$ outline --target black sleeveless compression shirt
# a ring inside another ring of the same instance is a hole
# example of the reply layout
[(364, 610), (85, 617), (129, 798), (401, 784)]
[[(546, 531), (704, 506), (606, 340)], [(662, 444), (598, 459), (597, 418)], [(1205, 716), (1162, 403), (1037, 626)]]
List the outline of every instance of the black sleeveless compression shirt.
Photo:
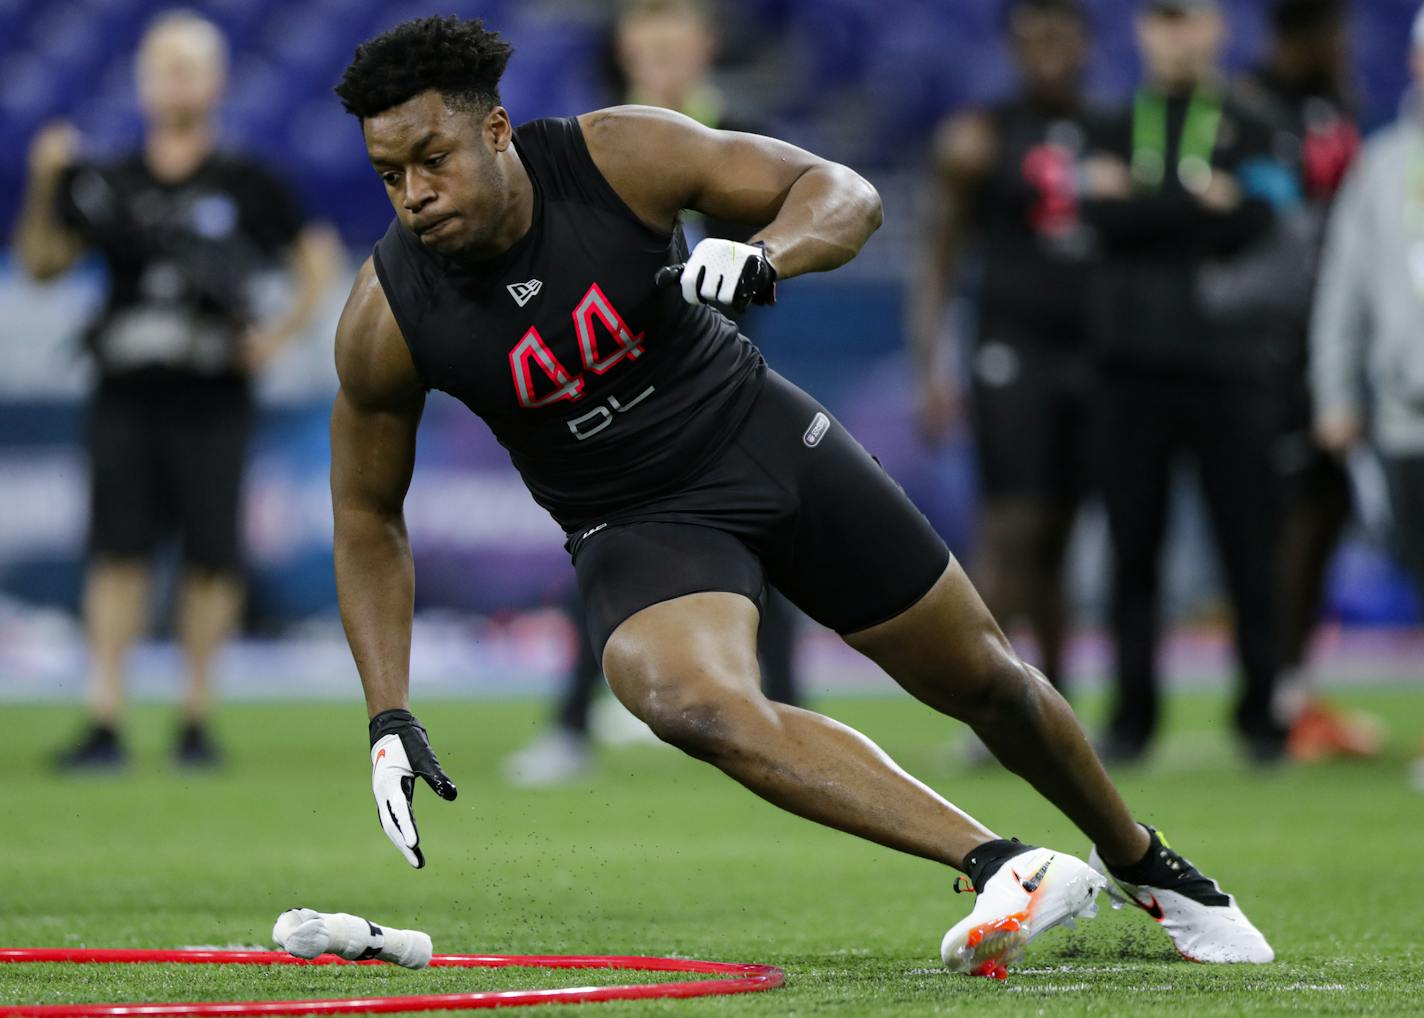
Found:
[(425, 386), (455, 395), (490, 426), (533, 495), (570, 534), (595, 518), (673, 490), (707, 462), (740, 425), (761, 387), (766, 368), (760, 354), (729, 319), (710, 307), (685, 303), (677, 286), (654, 287), (656, 269), (687, 257), (681, 230), (666, 234), (640, 221), (596, 168), (575, 118), (536, 120), (515, 129), (513, 143), (534, 188), (532, 227), (509, 250), (488, 261), (460, 262), (431, 252), (396, 219), (374, 251), (375, 270)]

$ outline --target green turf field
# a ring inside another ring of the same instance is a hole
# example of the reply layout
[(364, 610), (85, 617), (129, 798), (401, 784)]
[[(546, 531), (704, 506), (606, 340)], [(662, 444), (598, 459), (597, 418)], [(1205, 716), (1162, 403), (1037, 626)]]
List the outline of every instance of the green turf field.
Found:
[[(0, 810), (0, 946), (171, 947), (189, 945), (264, 945), (276, 914), (292, 905), (348, 911), (430, 932), (438, 952), (658, 954), (778, 964), (788, 972), (785, 988), (751, 997), (538, 1009), (543, 1014), (1113, 1015), (1424, 1014), (1424, 891), (1420, 891), (1424, 796), (1408, 790), (1404, 767), (1424, 728), (1424, 696), (1399, 691), (1355, 693), (1349, 701), (1385, 715), (1393, 731), (1392, 754), (1381, 762), (1256, 772), (1238, 766), (1214, 695), (1177, 699), (1170, 733), (1154, 766), (1120, 772), (1121, 785), (1142, 818), (1163, 826), (1179, 849), (1234, 891), (1282, 958), (1267, 968), (1212, 968), (1181, 962), (1145, 915), (1107, 909), (1075, 932), (1055, 931), (1036, 943), (1006, 984), (947, 975), (938, 966), (938, 939), (971, 903), (949, 892), (952, 873), (804, 823), (768, 807), (706, 766), (652, 746), (604, 753), (600, 775), (566, 791), (515, 792), (498, 783), (495, 762), (530, 736), (542, 711), (532, 702), (419, 705), (438, 751), (462, 793), (447, 805), (423, 789), (416, 799), (428, 869), (409, 870), (378, 829), (369, 792), (364, 713), (358, 704), (231, 706), (220, 718), (231, 766), (216, 776), (175, 773), (165, 765), (172, 716), (161, 708), (137, 709), (130, 740), (138, 758), (128, 777), (89, 779), (51, 777), (44, 756), (78, 724), (73, 709), (5, 705)], [(605, 975), (472, 971), (0, 965), (0, 1003), (352, 996), (615, 982)], [(1003, 772), (966, 771), (946, 741), (958, 728), (904, 699), (878, 697), (820, 705), (880, 741), (900, 762), (1002, 834), (1085, 852), (1085, 841), (1029, 790)]]

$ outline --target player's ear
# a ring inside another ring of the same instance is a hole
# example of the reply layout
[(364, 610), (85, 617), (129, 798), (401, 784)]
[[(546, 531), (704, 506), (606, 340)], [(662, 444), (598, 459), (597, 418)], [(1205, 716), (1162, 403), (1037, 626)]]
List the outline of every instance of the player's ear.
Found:
[(491, 146), (496, 152), (506, 151), (512, 140), (512, 127), (507, 111), (501, 106), (495, 105), (485, 117), (483, 128), (484, 135)]

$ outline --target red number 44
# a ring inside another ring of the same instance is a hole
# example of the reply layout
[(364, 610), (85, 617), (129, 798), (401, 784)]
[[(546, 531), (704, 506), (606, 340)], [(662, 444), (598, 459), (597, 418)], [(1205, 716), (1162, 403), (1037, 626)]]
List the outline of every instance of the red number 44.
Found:
[[(602, 375), (625, 358), (632, 360), (642, 355), (643, 332), (634, 335), (595, 281), (572, 312), (583, 369), (577, 376), (570, 373), (544, 342), (536, 327), (530, 327), (508, 355), (515, 388), (521, 406), (532, 409), (550, 405), (563, 400), (576, 401), (584, 394), (584, 378), (587, 371)], [(600, 322), (614, 340), (613, 348), (601, 357), (594, 321)], [(535, 396), (534, 375), (536, 367), (555, 388), (543, 396)]]

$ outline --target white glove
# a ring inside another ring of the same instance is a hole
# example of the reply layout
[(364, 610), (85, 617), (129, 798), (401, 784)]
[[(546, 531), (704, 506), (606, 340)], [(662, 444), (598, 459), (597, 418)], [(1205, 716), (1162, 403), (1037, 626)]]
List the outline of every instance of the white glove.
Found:
[(776, 272), (767, 259), (763, 247), (722, 239), (708, 238), (699, 242), (682, 269), (680, 276), (681, 290), (685, 301), (690, 304), (715, 303), (741, 311), (751, 302), (762, 304), (774, 303)]
[(430, 961), (433, 949), (430, 937), (424, 932), (379, 926), (363, 918), (345, 913), (323, 913), (307, 908), (285, 910), (278, 918), (272, 930), (272, 940), (295, 957), (311, 959), (326, 952), (350, 960), (379, 959), (415, 969), (425, 967)]
[(424, 867), (424, 857), (419, 846), (419, 834), (411, 807), (417, 774), (423, 778), (440, 798), (451, 801), (458, 797), (455, 785), (443, 771), (429, 743), (425, 730), (409, 711), (388, 709), (370, 722), (372, 774), (372, 788), (382, 829), (410, 865), (416, 868)]

